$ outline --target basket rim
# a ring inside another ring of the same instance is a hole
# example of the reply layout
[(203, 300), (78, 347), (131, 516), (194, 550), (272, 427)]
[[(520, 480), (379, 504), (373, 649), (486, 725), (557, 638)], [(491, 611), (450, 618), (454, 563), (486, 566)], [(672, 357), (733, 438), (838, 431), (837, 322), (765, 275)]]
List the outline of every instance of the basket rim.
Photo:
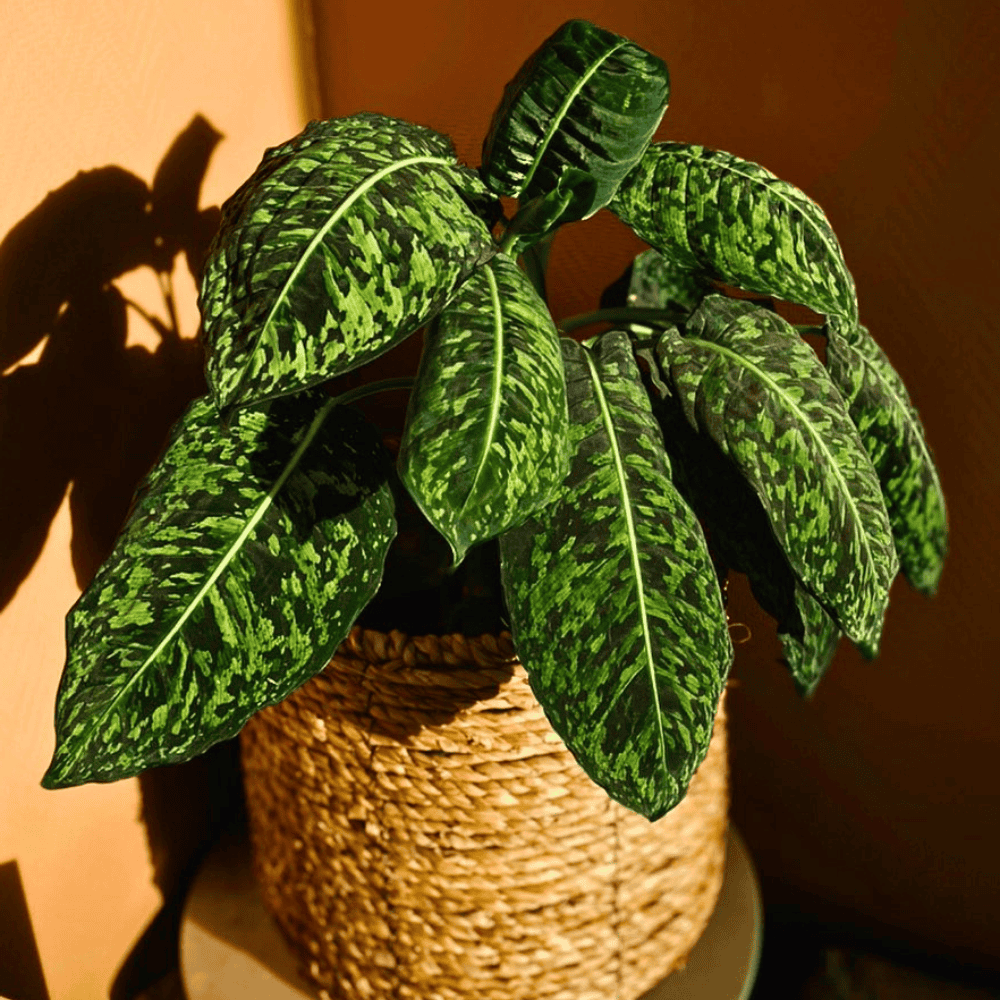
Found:
[(504, 630), (497, 634), (486, 633), (472, 637), (460, 633), (413, 635), (394, 629), (387, 633), (355, 625), (339, 646), (325, 668), (354, 673), (374, 671), (391, 673), (419, 671), (434, 675), (453, 672), (500, 671), (509, 676), (520, 664), (515, 652), (510, 631)]

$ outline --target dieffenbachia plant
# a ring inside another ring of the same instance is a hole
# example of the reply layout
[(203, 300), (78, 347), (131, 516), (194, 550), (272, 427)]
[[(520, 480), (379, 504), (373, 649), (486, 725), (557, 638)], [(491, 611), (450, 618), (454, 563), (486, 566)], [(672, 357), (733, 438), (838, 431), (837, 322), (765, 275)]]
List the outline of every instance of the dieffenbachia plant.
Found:
[[(310, 124), (298, 137), (266, 153), (256, 173), (228, 200), (200, 285), (209, 394), (191, 403), (137, 494), (114, 550), (67, 616), (68, 658), (57, 701), (57, 747), (42, 784), (51, 788), (132, 776), (151, 766), (183, 761), (236, 734), (253, 713), (284, 698), (323, 668), (378, 589), (395, 531), (391, 457), (376, 431), (349, 403), (400, 382), (370, 383), (333, 397), (323, 386), (426, 328), (395, 469), (411, 499), (449, 543), (456, 567), (471, 547), (498, 538), (503, 591), (515, 649), (553, 726), (588, 773), (622, 804), (655, 819), (679, 802), (705, 752), (732, 656), (719, 567), (745, 572), (763, 608), (777, 620), (787, 665), (800, 692), (811, 693), (844, 634), (870, 657), (878, 647), (890, 586), (899, 567), (921, 592), (935, 591), (947, 543), (945, 502), (922, 428), (900, 378), (859, 320), (854, 283), (824, 212), (803, 193), (755, 164), (695, 145), (651, 141), (667, 105), (668, 77), (665, 63), (626, 39), (576, 19), (550, 36), (508, 85), (491, 124), (478, 171), (457, 163), (450, 139), (428, 128), (370, 113)], [(548, 249), (559, 226), (591, 216), (606, 207), (652, 248), (636, 257), (608, 308), (555, 325), (544, 299)], [(771, 299), (800, 303), (825, 317), (823, 326), (801, 331), (780, 318)], [(567, 334), (601, 318), (620, 328), (580, 342)], [(757, 300), (721, 295), (719, 284), (762, 294)], [(825, 364), (804, 336), (809, 332), (826, 337)], [(506, 218), (499, 195), (516, 199), (517, 212)]]

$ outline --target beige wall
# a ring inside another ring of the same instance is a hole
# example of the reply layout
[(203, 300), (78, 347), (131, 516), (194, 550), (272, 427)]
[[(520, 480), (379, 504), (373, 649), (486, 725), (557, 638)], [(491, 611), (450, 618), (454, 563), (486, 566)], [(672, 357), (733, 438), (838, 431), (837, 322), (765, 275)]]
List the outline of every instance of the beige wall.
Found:
[[(138, 780), (49, 792), (38, 785), (52, 753), (54, 700), (65, 654), (63, 619), (116, 532), (136, 481), (155, 457), (168, 425), (199, 386), (199, 368), (191, 349), (198, 324), (194, 282), (183, 254), (176, 255), (172, 269), (179, 337), (170, 337), (171, 320), (151, 262), (159, 250), (135, 213), (173, 141), (195, 120), (161, 179), (174, 185), (174, 202), (161, 183), (160, 196), (176, 208), (195, 195), (206, 158), (200, 206), (217, 206), (257, 164), (264, 148), (297, 132), (305, 118), (295, 70), (290, 11), (284, 0), (89, 0), (4, 0), (0, 5), (3, 38), (0, 80), (0, 368), (7, 370), (0, 386), (0, 672), (0, 894), (0, 995), (15, 979), (14, 962), (23, 962), (20, 982), (32, 981), (23, 920), (12, 926), (18, 902), (9, 895), (20, 882), (49, 993), (54, 1000), (93, 1000), (107, 995), (120, 965), (162, 902), (145, 828)], [(172, 213), (182, 231), (165, 235), (196, 247), (206, 236), (191, 205)], [(168, 328), (163, 343), (152, 325), (101, 284), (108, 281)], [(121, 170), (90, 173), (112, 164)]]
[[(937, 599), (926, 601), (899, 580), (893, 589), (881, 658), (865, 664), (846, 642), (812, 703), (799, 701), (780, 665), (774, 630), (737, 581), (733, 586), (733, 616), (752, 625), (754, 640), (739, 650), (730, 702), (734, 772), (733, 814), (749, 840), (771, 898), (803, 905), (805, 911), (852, 921), (872, 931), (1000, 966), (1000, 741), (996, 721), (1000, 695), (995, 569), (1000, 553), (998, 433), (1000, 364), (995, 300), (1000, 258), (1000, 211), (995, 193), (1000, 130), (996, 96), (1000, 89), (1000, 9), (994, 0), (762, 0), (548, 1), (436, 0), (371, 4), (317, 0), (321, 79), (327, 115), (375, 111), (429, 125), (454, 136), (459, 157), (474, 167), (503, 85), (544, 38), (570, 17), (582, 17), (633, 39), (666, 60), (672, 76), (671, 102), (656, 138), (704, 143), (762, 164), (819, 200), (835, 228), (857, 283), (862, 317), (904, 377), (924, 419), (950, 505), (954, 544)], [(595, 308), (600, 293), (644, 247), (606, 211), (559, 234), (550, 259), (550, 299), (556, 319)]]

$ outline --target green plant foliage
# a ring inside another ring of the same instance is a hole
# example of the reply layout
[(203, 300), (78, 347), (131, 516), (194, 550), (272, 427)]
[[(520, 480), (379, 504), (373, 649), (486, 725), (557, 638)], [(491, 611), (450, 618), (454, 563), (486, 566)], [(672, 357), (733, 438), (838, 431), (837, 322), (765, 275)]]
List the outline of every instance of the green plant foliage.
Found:
[(827, 364), (832, 380), (845, 399), (848, 410), (878, 474), (888, 510), (903, 573), (914, 588), (930, 596), (936, 592), (948, 546), (948, 519), (944, 494), (920, 418), (897, 371), (864, 326), (858, 325), (847, 336), (835, 322), (828, 327)]
[(841, 629), (870, 656), (877, 650), (890, 587), (899, 565), (877, 476), (841, 398), (815, 353), (781, 317), (749, 302), (708, 295), (685, 326), (684, 336), (669, 328), (662, 332), (655, 350), (691, 426), (709, 436), (735, 464), (760, 498), (774, 533), (799, 579), (833, 615)]
[(608, 203), (623, 178), (636, 166), (665, 112), (670, 91), (667, 65), (631, 41), (579, 19), (563, 24), (525, 63), (505, 89), (483, 145), (480, 175), (491, 191), (525, 201), (554, 192), (566, 170), (577, 170), (577, 193), (562, 209), (560, 221), (569, 222), (590, 217)]
[(189, 759), (219, 741), (234, 736), (253, 713), (286, 697), (325, 665), (379, 585), (387, 549), (396, 532), (386, 455), (376, 432), (357, 414), (317, 390), (262, 407), (240, 410), (229, 433), (221, 432), (213, 403), (205, 396), (192, 403), (174, 427), (163, 457), (144, 482), (114, 550), (67, 617), (68, 658), (57, 698), (57, 750), (42, 783), (50, 788), (130, 777), (149, 767)]
[(625, 332), (613, 331), (599, 338), (590, 350), (565, 337), (561, 342), (569, 404), (573, 462), (561, 493), (549, 506), (500, 538), (502, 583), (510, 615), (514, 645), (550, 722), (587, 773), (616, 800), (654, 820), (682, 799), (691, 777), (707, 751), (717, 706), (733, 655), (718, 583), (700, 525), (672, 484), (670, 466)]
[(715, 287), (704, 273), (681, 268), (654, 248), (638, 254), (630, 266), (630, 276), (626, 300), (628, 307), (660, 309), (675, 312), (680, 318), (684, 318), (696, 309), (705, 295), (714, 293)]
[(348, 118), (312, 122), (298, 137), (267, 152), (256, 172), (223, 206), (223, 220), (206, 262), (200, 297), (207, 351), (206, 378), (220, 409), (262, 401), (311, 387), (372, 360), (418, 329), (440, 310), (475, 266), (498, 251), (486, 224), (470, 205), (485, 213), (493, 199), (472, 169), (457, 166), (450, 139), (428, 128), (365, 112)]
[(804, 305), (819, 313), (841, 316), (854, 323), (858, 317), (854, 281), (846, 266), (838, 242), (820, 206), (796, 188), (760, 166), (724, 152), (677, 142), (651, 144), (635, 169), (624, 180), (607, 208), (632, 228), (637, 235), (685, 270), (697, 271), (734, 286)]
[(529, 201), (519, 209), (504, 231), (504, 246), (512, 258), (529, 251), (547, 237), (554, 235), (575, 200), (596, 189), (596, 183), (592, 177), (575, 168), (567, 168), (560, 176), (554, 189)]
[[(834, 620), (796, 576), (774, 534), (762, 502), (736, 466), (710, 437), (691, 428), (675, 394), (660, 395), (650, 378), (649, 390), (655, 401), (653, 409), (661, 428), (674, 473), (674, 482), (706, 528), (711, 552), (728, 568), (746, 575), (753, 593), (763, 610), (775, 619), (785, 663), (800, 694), (810, 695), (833, 660), (841, 633)], [(652, 366), (660, 368), (655, 357), (649, 359)]]
[[(140, 487), (113, 552), (67, 617), (67, 660), (57, 700), (57, 744), (45, 787), (113, 780), (191, 758), (236, 733), (253, 713), (286, 697), (321, 670), (364, 612), (384, 622), (400, 596), (434, 608), (443, 628), (503, 620), (502, 588), (516, 651), (553, 726), (588, 774), (615, 799), (653, 819), (677, 805), (705, 754), (733, 653), (719, 583), (729, 569), (745, 573), (761, 606), (777, 620), (784, 658), (799, 692), (812, 693), (845, 633), (869, 657), (877, 652), (891, 584), (900, 564), (915, 587), (934, 592), (947, 546), (947, 515), (938, 475), (906, 387), (859, 320), (854, 283), (829, 223), (817, 203), (767, 170), (727, 153), (678, 142), (650, 143), (666, 107), (670, 85), (665, 63), (626, 39), (578, 19), (548, 37), (503, 91), (476, 170), (458, 163), (450, 138), (431, 129), (370, 112), (316, 123), (273, 150), (226, 204), (200, 287), (209, 395), (192, 403), (173, 429), (164, 454)], [(602, 296), (598, 311), (553, 322), (545, 302), (546, 267), (560, 225), (589, 218), (605, 205), (650, 246)], [(375, 359), (422, 327), (427, 332), (417, 377), (359, 383), (333, 399), (318, 386)], [(374, 429), (344, 403), (413, 383), (396, 469)], [(774, 309), (716, 293), (719, 282), (808, 307), (826, 316), (827, 367)], [(559, 335), (607, 320), (625, 327), (579, 342)], [(512, 219), (505, 218), (499, 194), (519, 200)], [(405, 578), (381, 587), (387, 562)]]
[[(726, 567), (746, 575), (754, 596), (764, 610), (776, 620), (785, 663), (800, 694), (810, 696), (833, 659), (841, 634), (834, 620), (810, 592), (799, 582), (775, 537), (763, 505), (731, 459), (726, 456), (711, 437), (694, 429), (688, 422), (677, 397), (667, 385), (669, 376), (661, 370), (648, 327), (632, 326), (630, 334), (637, 357), (643, 358), (647, 368), (646, 384), (674, 472), (674, 482), (708, 531), (711, 551)], [(623, 295), (631, 307), (672, 310), (683, 321), (696, 309), (706, 294), (714, 294), (714, 287), (703, 275), (682, 269), (653, 249), (639, 254), (628, 269), (629, 280)]]
[(401, 480), (427, 518), (450, 543), (457, 566), (469, 546), (495, 537), (543, 506), (560, 486), (569, 468), (568, 413), (559, 338), (548, 310), (516, 263), (501, 254), (477, 270), (429, 326), (415, 385), (411, 394), (398, 463)]

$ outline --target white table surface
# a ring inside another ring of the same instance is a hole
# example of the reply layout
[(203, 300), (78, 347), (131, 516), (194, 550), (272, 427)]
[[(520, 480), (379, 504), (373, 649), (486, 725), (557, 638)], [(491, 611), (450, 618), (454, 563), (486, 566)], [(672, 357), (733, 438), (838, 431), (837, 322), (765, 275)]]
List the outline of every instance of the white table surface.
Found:
[[(296, 960), (263, 905), (251, 872), (250, 852), (245, 829), (225, 835), (206, 858), (189, 892), (182, 918), (180, 945), (181, 976), (189, 1000), (314, 1000), (319, 994), (296, 973)], [(763, 934), (762, 906), (755, 870), (743, 839), (731, 824), (729, 828), (723, 887), (708, 926), (690, 956), (686, 967), (676, 972), (645, 994), (642, 1000), (748, 1000), (757, 971)]]

